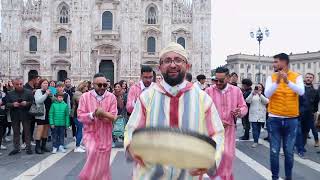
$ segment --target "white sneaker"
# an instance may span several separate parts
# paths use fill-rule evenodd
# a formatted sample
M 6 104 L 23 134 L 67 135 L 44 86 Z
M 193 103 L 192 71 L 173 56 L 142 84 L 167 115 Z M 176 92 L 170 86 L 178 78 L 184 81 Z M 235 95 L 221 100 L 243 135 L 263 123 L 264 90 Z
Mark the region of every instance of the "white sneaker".
M 59 150 L 63 153 L 66 153 L 66 151 L 63 146 L 59 146 Z
M 31 141 L 31 145 L 34 146 L 36 145 L 34 141 Z
M 79 147 L 84 150 L 86 150 L 85 146 L 81 145 Z
M 84 153 L 86 151 L 80 147 L 76 147 L 74 150 L 74 152 Z
M 253 143 L 251 147 L 254 148 L 256 148 L 258 145 L 258 143 Z
M 20 145 L 22 146 L 20 146 L 22 150 L 26 149 L 26 144 L 24 143 L 22 144 Z
M 57 153 L 57 148 L 53 148 L 53 149 L 52 153 L 55 154 Z
M 8 148 L 6 146 L 2 145 L 1 145 L 0 149 L 2 150 L 6 150 Z
M 12 140 L 8 137 L 6 137 L 4 138 L 6 142 L 10 142 Z

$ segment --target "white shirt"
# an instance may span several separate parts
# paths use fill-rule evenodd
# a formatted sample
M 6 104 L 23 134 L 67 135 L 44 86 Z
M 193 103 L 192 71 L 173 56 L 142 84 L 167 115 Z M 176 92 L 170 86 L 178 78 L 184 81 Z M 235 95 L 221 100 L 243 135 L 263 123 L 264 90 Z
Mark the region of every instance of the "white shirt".
M 173 87 L 171 86 L 163 80 L 162 82 L 161 80 L 161 84 L 167 92 L 171 93 L 170 94 L 175 96 L 176 94 L 173 92 L 172 91 L 173 89 L 177 89 L 177 93 L 178 92 L 184 88 L 185 88 L 188 82 L 185 80 L 180 84 L 177 85 Z
M 303 79 L 303 78 L 300 74 L 296 79 L 296 83 L 289 81 L 288 86 L 288 87 L 301 96 L 304 94 L 305 90 Z M 272 82 L 272 78 L 273 77 L 269 76 L 266 81 L 265 90 L 265 96 L 268 98 L 270 98 L 274 93 L 277 89 L 279 85 L 275 82 Z M 270 113 L 269 116 L 271 117 L 288 118 L 290 117 L 288 117 L 275 115 Z

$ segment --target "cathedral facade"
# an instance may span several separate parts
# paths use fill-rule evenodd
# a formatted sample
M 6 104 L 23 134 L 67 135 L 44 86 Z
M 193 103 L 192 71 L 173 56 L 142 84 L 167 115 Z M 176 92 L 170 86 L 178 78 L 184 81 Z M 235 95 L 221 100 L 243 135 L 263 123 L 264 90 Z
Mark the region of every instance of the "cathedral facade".
M 26 82 L 29 73 L 38 73 L 41 77 L 54 80 L 62 80 L 68 77 L 75 81 L 90 79 L 96 72 L 102 72 L 113 82 L 132 79 L 136 80 L 139 78 L 141 65 L 146 64 L 152 66 L 157 71 L 157 65 L 159 61 L 159 52 L 170 42 L 174 41 L 184 46 L 189 55 L 189 60 L 192 65 L 191 71 L 193 75 L 204 74 L 209 77 L 211 64 L 211 0 L 25 0 L 1 0 L 2 6 L 1 15 L 2 19 L 1 48 L 0 60 L 1 64 L 0 69 L 3 75 L 2 79 L 12 79 L 22 76 Z

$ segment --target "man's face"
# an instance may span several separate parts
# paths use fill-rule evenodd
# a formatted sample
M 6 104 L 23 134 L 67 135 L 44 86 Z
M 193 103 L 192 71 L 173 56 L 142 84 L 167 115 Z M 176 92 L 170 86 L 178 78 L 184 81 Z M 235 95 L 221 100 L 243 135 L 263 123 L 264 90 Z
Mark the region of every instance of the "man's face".
M 304 81 L 306 85 L 311 85 L 313 83 L 314 77 L 310 74 L 306 74 L 304 80 Z
M 33 83 L 36 88 L 39 84 L 40 82 L 40 77 L 36 77 L 38 78 L 33 79 Z
M 16 91 L 22 91 L 23 89 L 23 84 L 22 80 L 15 80 L 13 83 L 13 85 Z
M 66 81 L 65 79 L 65 85 L 67 88 L 71 87 L 71 80 L 67 79 Z
M 129 87 L 132 87 L 133 86 L 135 82 L 133 80 L 129 80 Z
M 160 66 L 159 68 L 161 72 L 164 79 L 169 85 L 174 86 L 183 82 L 187 70 L 189 70 L 190 66 L 187 62 L 186 58 L 174 52 L 169 52 L 162 56 L 160 60 Z
M 276 72 L 282 71 L 287 65 L 287 62 L 283 60 L 280 60 L 279 58 L 275 58 L 277 59 L 274 59 L 273 65 L 275 73 Z
M 55 89 L 57 89 L 57 92 L 62 93 L 64 90 L 64 86 L 59 86 Z
M 230 83 L 237 83 L 238 79 L 238 76 L 234 74 L 235 75 L 231 76 L 231 80 Z
M 94 88 L 97 94 L 101 96 L 105 93 L 107 86 L 108 86 L 106 78 L 102 77 L 99 77 L 95 78 L 93 82 L 94 86 Z
M 206 79 L 201 79 L 200 82 L 202 84 L 204 84 L 206 81 Z
M 221 90 L 222 90 L 226 87 L 228 82 L 229 82 L 230 78 L 228 75 L 227 77 L 225 73 L 216 73 L 216 77 L 215 82 L 217 88 Z
M 149 87 L 151 84 L 153 80 L 153 72 L 143 72 L 141 76 L 142 81 L 145 87 Z

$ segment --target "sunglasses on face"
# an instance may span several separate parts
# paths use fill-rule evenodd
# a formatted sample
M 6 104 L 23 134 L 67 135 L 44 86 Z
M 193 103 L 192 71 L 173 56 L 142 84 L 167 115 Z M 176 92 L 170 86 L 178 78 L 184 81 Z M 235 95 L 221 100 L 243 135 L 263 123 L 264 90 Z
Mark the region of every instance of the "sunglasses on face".
M 102 85 L 105 89 L 108 85 L 107 83 L 97 83 L 99 84 L 95 84 L 100 88 L 102 88 Z
M 225 79 L 214 79 L 215 82 L 224 83 Z

